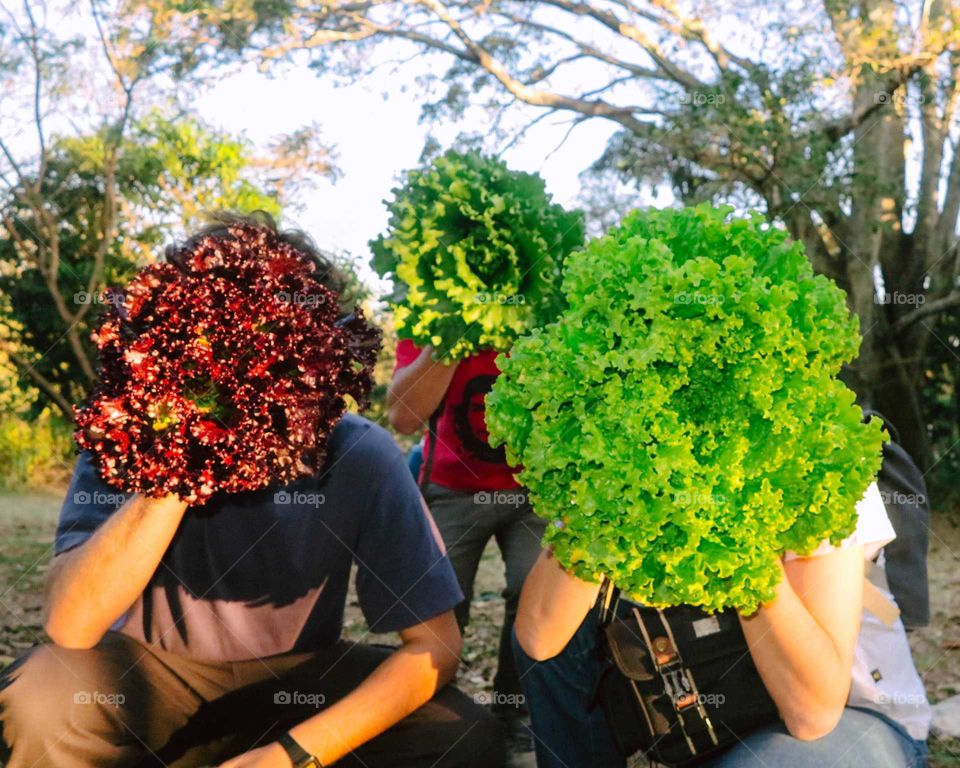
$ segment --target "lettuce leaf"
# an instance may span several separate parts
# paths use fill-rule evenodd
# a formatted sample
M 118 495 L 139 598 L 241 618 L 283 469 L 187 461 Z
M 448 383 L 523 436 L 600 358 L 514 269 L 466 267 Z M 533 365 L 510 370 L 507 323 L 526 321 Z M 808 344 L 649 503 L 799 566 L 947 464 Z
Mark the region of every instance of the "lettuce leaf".
M 390 217 L 386 233 L 371 241 L 372 267 L 380 276 L 393 278 L 396 288 L 387 300 L 393 307 L 397 336 L 412 339 L 418 346 L 433 345 L 439 358 L 462 359 L 481 349 L 508 350 L 519 333 L 554 319 L 563 307 L 561 290 L 562 264 L 568 253 L 584 244 L 584 228 L 581 214 L 553 204 L 540 176 L 510 170 L 502 161 L 475 153 L 462 154 L 450 151 L 424 167 L 410 171 L 387 205 Z
M 844 292 L 827 278 L 814 275 L 801 246 L 758 214 L 733 218 L 730 208 L 702 205 L 694 208 L 634 211 L 616 228 L 567 259 L 562 291 L 568 307 L 553 322 L 518 339 L 510 353 L 497 359 L 503 373 L 487 398 L 487 424 L 492 445 L 505 445 L 538 514 L 552 521 L 546 537 L 562 564 L 586 579 L 606 576 L 638 601 L 657 606 L 688 604 L 715 610 L 733 607 L 749 612 L 773 597 L 781 571 L 776 560 L 787 550 L 808 554 L 824 540 L 840 543 L 856 526 L 856 505 L 879 468 L 883 433 L 878 422 L 864 424 L 853 394 L 837 377 L 842 365 L 855 357 L 859 347 L 858 321 L 846 308 Z

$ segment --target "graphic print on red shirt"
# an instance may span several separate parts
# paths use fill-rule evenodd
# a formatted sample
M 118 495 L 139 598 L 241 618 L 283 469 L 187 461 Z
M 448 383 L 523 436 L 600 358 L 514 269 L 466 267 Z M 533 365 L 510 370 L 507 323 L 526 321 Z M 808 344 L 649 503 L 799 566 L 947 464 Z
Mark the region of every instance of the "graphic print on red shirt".
M 519 486 L 513 475 L 514 470 L 507 464 L 503 446 L 494 449 L 489 445 L 485 417 L 485 398 L 500 372 L 495 363 L 498 351 L 485 350 L 459 362 L 441 406 L 436 428 L 437 439 L 429 481 L 453 489 L 472 492 L 515 489 Z M 407 366 L 419 357 L 421 350 L 408 339 L 401 339 L 397 346 L 395 371 Z M 431 436 L 427 432 L 424 447 L 424 468 L 431 449 Z

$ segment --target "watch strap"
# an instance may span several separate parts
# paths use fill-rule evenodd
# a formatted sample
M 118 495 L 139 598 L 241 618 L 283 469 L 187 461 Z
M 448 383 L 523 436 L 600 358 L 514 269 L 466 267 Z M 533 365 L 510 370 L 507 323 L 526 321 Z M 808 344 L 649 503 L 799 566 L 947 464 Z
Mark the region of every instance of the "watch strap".
M 280 736 L 277 740 L 293 763 L 294 768 L 324 768 L 320 760 L 306 752 L 303 748 L 292 736 L 288 731 Z

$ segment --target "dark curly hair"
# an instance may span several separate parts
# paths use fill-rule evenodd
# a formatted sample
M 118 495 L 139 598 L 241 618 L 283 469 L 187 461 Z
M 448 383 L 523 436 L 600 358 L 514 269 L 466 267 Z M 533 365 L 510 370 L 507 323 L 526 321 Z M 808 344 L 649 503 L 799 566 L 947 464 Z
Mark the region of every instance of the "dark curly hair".
M 165 261 L 181 266 L 181 261 L 185 254 L 191 252 L 205 237 L 232 238 L 231 227 L 248 226 L 266 228 L 277 234 L 279 239 L 309 257 L 315 266 L 311 276 L 327 288 L 337 294 L 340 299 L 341 313 L 350 313 L 358 301 L 349 289 L 351 282 L 346 273 L 336 265 L 332 257 L 320 250 L 308 234 L 300 230 L 280 230 L 272 215 L 262 209 L 247 213 L 229 211 L 212 211 L 205 214 L 205 225 L 182 242 L 169 245 L 165 251 Z

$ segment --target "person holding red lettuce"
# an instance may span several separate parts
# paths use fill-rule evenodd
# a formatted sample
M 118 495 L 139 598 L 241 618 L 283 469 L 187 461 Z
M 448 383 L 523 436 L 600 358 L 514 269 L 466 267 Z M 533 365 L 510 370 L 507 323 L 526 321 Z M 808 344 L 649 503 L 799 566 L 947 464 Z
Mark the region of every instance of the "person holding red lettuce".
M 44 626 L 52 642 L 30 649 L 5 670 L 0 681 L 0 760 L 6 768 L 86 768 L 91 765 L 274 768 L 317 766 L 499 766 L 504 761 L 501 728 L 489 714 L 449 684 L 458 668 L 461 638 L 453 611 L 463 594 L 402 454 L 386 431 L 347 410 L 347 396 L 365 404 L 380 337 L 356 308 L 340 309 L 341 276 L 301 233 L 279 232 L 268 217 L 222 217 L 115 291 L 95 337 L 101 361 L 100 382 L 77 412 L 79 459 L 60 515 L 45 601 Z M 351 569 L 355 567 L 358 602 L 372 632 L 399 632 L 398 648 L 344 642 L 340 636 Z

